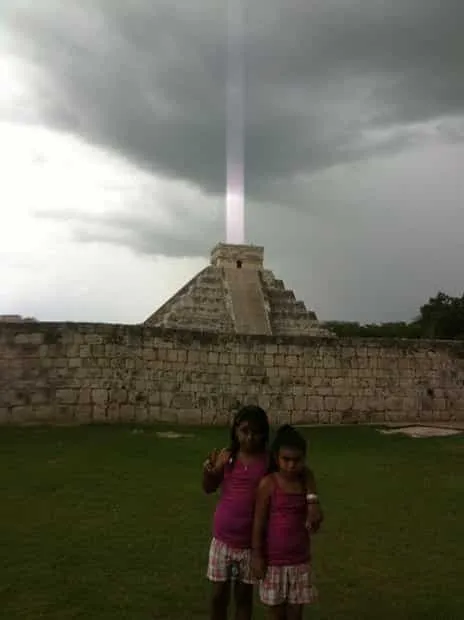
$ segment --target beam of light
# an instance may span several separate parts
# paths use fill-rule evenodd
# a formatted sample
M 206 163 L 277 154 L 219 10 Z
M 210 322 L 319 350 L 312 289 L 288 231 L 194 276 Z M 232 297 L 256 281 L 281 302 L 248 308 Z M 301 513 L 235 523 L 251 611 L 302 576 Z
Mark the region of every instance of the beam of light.
M 227 243 L 234 244 L 244 244 L 244 238 L 244 99 L 243 20 L 243 0 L 228 0 L 227 91 L 226 146 L 227 170 L 226 201 L 226 233 Z

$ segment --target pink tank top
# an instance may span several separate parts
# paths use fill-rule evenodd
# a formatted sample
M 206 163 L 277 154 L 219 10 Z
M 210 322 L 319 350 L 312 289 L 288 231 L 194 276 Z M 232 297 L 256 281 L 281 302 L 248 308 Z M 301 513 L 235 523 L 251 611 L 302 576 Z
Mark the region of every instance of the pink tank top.
M 257 488 L 262 478 L 266 475 L 268 467 L 268 454 L 262 456 L 251 462 L 246 467 L 238 458 L 232 467 L 228 462 L 225 468 L 223 481 L 221 487 L 221 495 L 215 511 L 213 527 L 213 537 L 235 549 L 246 549 L 251 548 L 251 542 L 253 523 L 255 499 Z
M 310 540 L 309 533 L 306 527 L 307 511 L 307 503 L 305 493 L 286 493 L 275 480 L 270 502 L 269 515 L 267 531 L 266 553 L 267 561 L 270 566 L 289 566 L 303 564 L 310 560 Z

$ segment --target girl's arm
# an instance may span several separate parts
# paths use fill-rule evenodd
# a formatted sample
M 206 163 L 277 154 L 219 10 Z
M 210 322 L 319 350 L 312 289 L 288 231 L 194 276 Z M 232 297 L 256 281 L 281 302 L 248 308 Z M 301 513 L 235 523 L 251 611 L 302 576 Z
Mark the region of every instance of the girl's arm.
M 313 472 L 309 467 L 305 467 L 305 484 L 307 493 L 317 495 L 317 487 L 315 477 Z
M 205 462 L 203 468 L 202 485 L 203 491 L 207 494 L 211 494 L 215 492 L 222 482 L 224 474 L 224 468 L 230 456 L 230 451 L 225 449 L 218 453 L 217 451 L 213 451 Z
M 256 498 L 253 527 L 252 536 L 252 565 L 255 578 L 260 579 L 264 577 L 265 570 L 264 547 L 266 527 L 268 519 L 269 509 L 273 483 L 271 474 L 262 479 L 258 488 Z
M 318 531 L 324 519 L 323 513 L 318 496 L 316 482 L 314 474 L 310 468 L 306 467 L 305 470 L 305 483 L 308 505 L 308 526 L 314 533 Z

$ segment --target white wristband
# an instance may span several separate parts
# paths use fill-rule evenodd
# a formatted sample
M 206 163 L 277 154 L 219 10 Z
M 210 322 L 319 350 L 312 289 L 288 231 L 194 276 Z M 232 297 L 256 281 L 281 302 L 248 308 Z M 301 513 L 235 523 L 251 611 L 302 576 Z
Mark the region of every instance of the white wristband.
M 306 495 L 306 499 L 308 503 L 318 503 L 319 499 L 317 494 L 313 493 L 309 493 Z

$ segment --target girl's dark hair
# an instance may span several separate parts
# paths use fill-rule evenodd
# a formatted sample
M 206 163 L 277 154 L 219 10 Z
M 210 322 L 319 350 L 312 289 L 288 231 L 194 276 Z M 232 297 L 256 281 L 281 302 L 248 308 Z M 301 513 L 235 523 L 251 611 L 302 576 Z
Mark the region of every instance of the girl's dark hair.
M 271 446 L 271 454 L 269 471 L 270 473 L 278 471 L 278 457 L 279 451 L 283 448 L 292 448 L 301 451 L 305 456 L 307 449 L 307 443 L 303 436 L 292 426 L 288 424 L 285 424 L 278 429 Z
M 231 450 L 230 462 L 233 466 L 240 447 L 236 431 L 237 427 L 244 421 L 251 423 L 256 431 L 261 433 L 262 441 L 262 446 L 263 452 L 266 448 L 269 440 L 269 431 L 270 431 L 267 413 L 260 407 L 255 405 L 254 405 L 248 405 L 241 408 L 236 414 L 233 421 L 230 434 L 230 452 Z

